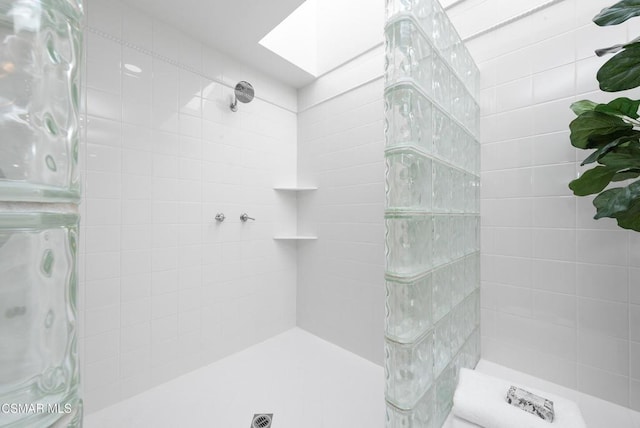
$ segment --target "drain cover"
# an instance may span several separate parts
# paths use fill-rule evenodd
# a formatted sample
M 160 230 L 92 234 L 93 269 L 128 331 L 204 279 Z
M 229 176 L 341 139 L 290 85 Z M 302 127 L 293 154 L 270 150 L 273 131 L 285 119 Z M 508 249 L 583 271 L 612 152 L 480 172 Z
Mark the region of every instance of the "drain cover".
M 251 428 L 270 428 L 271 426 L 273 414 L 254 414 L 252 422 Z

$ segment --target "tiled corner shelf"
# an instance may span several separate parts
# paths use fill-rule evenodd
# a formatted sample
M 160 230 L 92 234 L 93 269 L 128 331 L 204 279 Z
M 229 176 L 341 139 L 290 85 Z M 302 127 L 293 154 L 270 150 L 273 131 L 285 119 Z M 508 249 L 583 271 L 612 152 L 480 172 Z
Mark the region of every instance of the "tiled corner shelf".
M 318 187 L 310 186 L 299 186 L 296 185 L 292 186 L 274 186 L 274 191 L 296 192 L 309 191 L 313 191 L 318 189 Z M 319 238 L 317 236 L 303 235 L 298 235 L 294 234 L 292 235 L 282 235 L 274 236 L 273 240 L 301 241 L 306 240 L 316 240 Z
M 317 188 L 319 187 L 307 186 L 277 186 L 273 188 L 273 189 L 277 191 L 295 191 L 293 192 L 302 191 L 311 191 L 319 189 Z

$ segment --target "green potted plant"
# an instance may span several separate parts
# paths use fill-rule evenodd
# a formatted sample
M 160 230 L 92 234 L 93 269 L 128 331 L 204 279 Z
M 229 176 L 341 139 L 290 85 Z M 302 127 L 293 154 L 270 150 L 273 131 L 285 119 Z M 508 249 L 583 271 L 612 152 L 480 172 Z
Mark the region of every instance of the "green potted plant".
M 586 150 L 594 150 L 582 163 L 582 165 L 595 165 L 569 184 L 570 189 L 578 196 L 597 194 L 593 202 L 597 211 L 594 218 L 610 217 L 615 219 L 620 227 L 640 232 L 640 158 L 640 116 L 638 112 L 640 101 L 621 96 L 606 104 L 600 104 L 587 100 L 583 100 L 573 103 L 571 108 L 577 116 L 570 124 L 570 139 L 573 146 Z M 600 89 L 607 92 L 616 92 L 631 89 L 640 86 L 640 37 L 627 43 L 596 50 L 597 55 L 615 54 L 599 70 L 597 74 Z M 618 25 L 633 17 L 640 15 L 640 0 L 623 0 L 602 11 L 592 19 L 599 26 Z M 625 186 L 607 188 L 612 183 L 619 183 Z

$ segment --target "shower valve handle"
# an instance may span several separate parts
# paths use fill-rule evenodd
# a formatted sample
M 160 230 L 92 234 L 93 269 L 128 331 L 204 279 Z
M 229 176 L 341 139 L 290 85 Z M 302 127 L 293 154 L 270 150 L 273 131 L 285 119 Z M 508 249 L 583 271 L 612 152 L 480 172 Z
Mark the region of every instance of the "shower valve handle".
M 240 219 L 242 222 L 246 222 L 248 220 L 254 220 L 255 222 L 255 218 L 249 217 L 247 213 L 244 213 L 240 215 Z
M 224 214 L 222 213 L 217 213 L 215 216 L 215 220 L 219 222 L 223 222 L 225 219 L 226 218 Z

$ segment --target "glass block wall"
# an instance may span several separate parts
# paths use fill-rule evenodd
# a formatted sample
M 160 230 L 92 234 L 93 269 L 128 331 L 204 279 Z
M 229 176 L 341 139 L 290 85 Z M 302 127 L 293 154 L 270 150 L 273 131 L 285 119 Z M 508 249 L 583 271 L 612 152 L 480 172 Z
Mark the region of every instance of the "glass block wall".
M 440 428 L 450 410 L 460 367 L 475 367 L 480 355 L 479 314 L 479 174 L 480 164 L 478 87 L 479 72 L 470 55 L 437 0 L 387 0 L 385 77 L 386 189 L 385 220 L 386 284 L 385 362 L 387 415 L 386 428 Z

